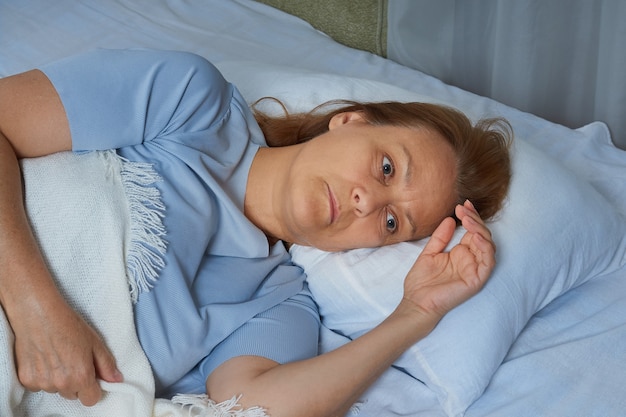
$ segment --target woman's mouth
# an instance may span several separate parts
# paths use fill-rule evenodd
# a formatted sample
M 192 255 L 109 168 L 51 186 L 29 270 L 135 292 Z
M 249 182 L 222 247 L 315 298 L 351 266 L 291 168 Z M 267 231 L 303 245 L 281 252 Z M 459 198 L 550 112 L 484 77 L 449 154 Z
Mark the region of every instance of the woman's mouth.
M 330 224 L 334 223 L 337 218 L 339 214 L 339 207 L 336 199 L 333 193 L 328 185 L 327 186 L 329 199 L 330 213 Z

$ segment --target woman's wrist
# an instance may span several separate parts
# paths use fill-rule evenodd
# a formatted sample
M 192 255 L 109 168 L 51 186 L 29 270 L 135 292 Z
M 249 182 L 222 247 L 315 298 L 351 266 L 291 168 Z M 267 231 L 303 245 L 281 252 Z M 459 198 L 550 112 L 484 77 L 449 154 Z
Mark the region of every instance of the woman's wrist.
M 411 301 L 403 298 L 396 308 L 386 320 L 396 322 L 398 326 L 402 327 L 403 331 L 413 336 L 412 344 L 416 343 L 420 340 L 425 337 L 434 329 L 441 319 L 442 316 L 432 311 L 428 311 L 422 308 Z
M 37 255 L 29 263 L 13 262 L 12 266 L 2 269 L 8 273 L 2 281 L 1 302 L 8 319 L 15 331 L 19 324 L 31 318 L 36 322 L 39 318 L 44 322 L 60 308 L 67 306 L 66 302 L 59 291 L 50 273 L 42 260 L 37 261 Z

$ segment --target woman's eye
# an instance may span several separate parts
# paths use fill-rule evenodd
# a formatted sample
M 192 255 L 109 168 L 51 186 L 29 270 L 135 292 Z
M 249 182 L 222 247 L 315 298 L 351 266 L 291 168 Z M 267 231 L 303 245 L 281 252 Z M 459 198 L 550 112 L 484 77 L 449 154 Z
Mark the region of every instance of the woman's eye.
M 387 177 L 392 176 L 394 172 L 394 168 L 392 163 L 388 157 L 384 156 L 383 158 L 382 165 L 382 171 L 384 176 Z
M 392 233 L 396 231 L 397 227 L 397 223 L 396 219 L 392 213 L 388 212 L 386 218 L 386 230 Z

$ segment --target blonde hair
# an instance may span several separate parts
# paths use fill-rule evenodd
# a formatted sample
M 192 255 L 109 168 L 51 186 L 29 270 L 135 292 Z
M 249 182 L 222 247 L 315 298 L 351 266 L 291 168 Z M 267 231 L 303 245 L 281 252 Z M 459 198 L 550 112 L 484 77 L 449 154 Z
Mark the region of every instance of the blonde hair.
M 360 112 L 365 120 L 373 125 L 387 125 L 412 128 L 428 128 L 438 133 L 452 146 L 457 158 L 456 203 L 461 204 L 468 198 L 484 219 L 492 219 L 501 208 L 508 190 L 511 176 L 511 164 L 509 150 L 513 134 L 511 126 L 505 119 L 499 118 L 482 119 L 473 124 L 462 112 L 450 107 L 428 103 L 411 103 L 389 102 L 361 103 L 350 101 L 333 101 L 325 103 L 306 113 L 290 114 L 278 100 L 271 98 L 263 98 L 274 100 L 280 104 L 284 110 L 283 114 L 277 116 L 264 113 L 253 106 L 253 112 L 265 136 L 269 146 L 288 146 L 306 141 L 326 132 L 331 118 L 336 115 L 345 112 Z M 450 214 L 453 214 L 454 207 L 450 207 Z

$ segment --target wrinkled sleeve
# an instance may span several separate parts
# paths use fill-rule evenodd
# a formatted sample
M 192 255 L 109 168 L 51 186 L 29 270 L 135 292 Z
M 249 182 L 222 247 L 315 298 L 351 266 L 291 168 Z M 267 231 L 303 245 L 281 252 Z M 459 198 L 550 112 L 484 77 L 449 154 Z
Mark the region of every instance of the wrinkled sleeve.
M 49 64 L 40 68 L 53 84 L 61 99 L 69 122 L 73 151 L 112 149 L 135 145 L 178 131 L 207 130 L 210 124 L 219 122 L 228 110 L 232 89 L 215 67 L 202 57 L 186 52 L 132 49 L 128 50 L 112 50 L 100 49 Z
M 251 355 L 265 357 L 281 364 L 309 358 L 317 355 L 320 321 L 315 304 L 309 294 L 301 293 L 273 307 L 268 310 L 257 315 L 234 332 L 214 349 L 208 357 L 200 363 L 200 373 L 204 382 L 215 368 L 230 359 L 238 356 Z
M 319 332 L 320 321 L 317 307 L 309 292 L 306 288 L 304 291 L 257 315 L 233 332 L 223 341 L 189 373 L 162 393 L 166 397 L 170 397 L 178 393 L 206 393 L 206 380 L 215 369 L 228 360 L 235 357 L 248 355 L 264 357 L 282 364 L 313 357 L 318 354 Z

